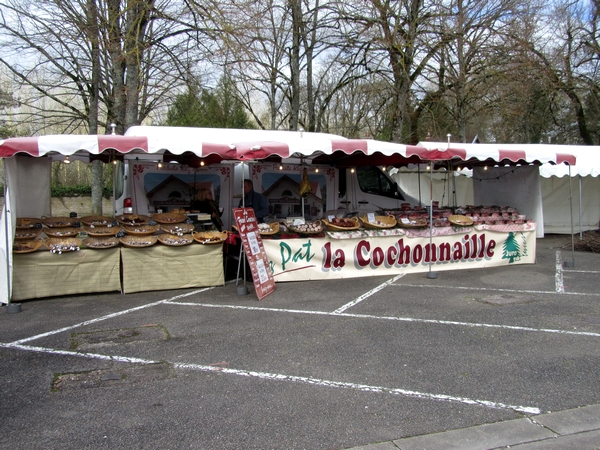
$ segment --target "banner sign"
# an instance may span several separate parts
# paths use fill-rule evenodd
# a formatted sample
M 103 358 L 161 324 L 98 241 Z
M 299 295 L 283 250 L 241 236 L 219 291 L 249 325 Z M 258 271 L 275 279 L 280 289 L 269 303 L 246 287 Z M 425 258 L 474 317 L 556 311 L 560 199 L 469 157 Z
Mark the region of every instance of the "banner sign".
M 455 270 L 535 263 L 536 243 L 536 231 L 499 232 L 488 230 L 479 231 L 471 228 L 469 233 L 429 237 L 388 236 L 368 237 L 352 239 L 334 239 L 329 236 L 318 238 L 309 237 L 284 240 L 268 239 L 264 241 L 264 246 L 274 278 L 277 282 L 339 278 L 349 278 L 435 271 Z
M 265 251 L 258 226 L 258 222 L 252 208 L 234 208 L 233 213 L 244 250 L 246 258 L 250 267 L 256 293 L 260 301 L 275 290 L 275 284 L 270 266 Z

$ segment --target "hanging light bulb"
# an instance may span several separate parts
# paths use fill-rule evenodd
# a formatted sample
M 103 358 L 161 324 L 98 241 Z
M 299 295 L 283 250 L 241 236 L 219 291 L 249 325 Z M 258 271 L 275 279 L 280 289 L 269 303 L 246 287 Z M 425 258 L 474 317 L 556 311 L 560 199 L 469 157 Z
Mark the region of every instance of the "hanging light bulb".
M 162 162 L 158 162 L 158 163 L 157 167 L 160 168 L 164 167 L 163 166 Z
M 63 163 L 65 164 L 69 164 L 71 163 L 69 155 L 68 157 L 67 155 L 64 159 Z

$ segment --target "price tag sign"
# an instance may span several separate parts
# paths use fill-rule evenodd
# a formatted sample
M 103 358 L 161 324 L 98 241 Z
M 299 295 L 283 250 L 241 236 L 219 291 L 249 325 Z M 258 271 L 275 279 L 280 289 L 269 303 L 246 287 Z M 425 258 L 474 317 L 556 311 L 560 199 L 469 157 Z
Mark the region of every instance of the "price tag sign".
M 250 253 L 252 256 L 257 255 L 259 254 L 261 249 L 258 240 L 259 238 L 256 232 L 252 231 L 247 233 L 247 237 L 248 243 L 250 249 Z
M 370 223 L 374 223 L 376 222 L 375 215 L 374 213 L 368 213 L 367 215 L 369 224 Z
M 260 301 L 275 290 L 275 283 L 263 245 L 254 211 L 252 208 L 234 208 L 233 212 L 247 260 L 250 267 L 256 293 Z

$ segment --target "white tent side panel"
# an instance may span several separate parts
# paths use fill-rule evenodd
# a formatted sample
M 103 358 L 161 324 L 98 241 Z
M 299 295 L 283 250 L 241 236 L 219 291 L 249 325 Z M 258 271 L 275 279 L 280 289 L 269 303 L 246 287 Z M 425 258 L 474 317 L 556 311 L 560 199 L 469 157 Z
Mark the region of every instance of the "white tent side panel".
M 12 193 L 15 201 L 15 211 L 18 217 L 33 217 L 38 218 L 42 216 L 50 217 L 52 215 L 51 206 L 51 179 L 52 161 L 48 158 L 33 158 L 22 156 L 15 156 L 4 161 L 16 160 L 11 172 L 16 173 L 16 186 Z
M 0 279 L 0 303 L 9 303 L 12 289 L 12 248 L 17 217 L 38 217 L 42 215 L 51 216 L 51 197 L 50 193 L 51 175 L 51 160 L 47 158 L 33 158 L 22 156 L 17 156 L 4 159 L 6 182 L 5 212 L 0 221 Z
M 524 214 L 537 223 L 536 237 L 544 237 L 544 217 L 542 205 L 539 170 L 536 165 L 515 167 L 493 167 L 486 170 L 480 166 L 473 169 L 473 177 L 474 201 L 476 205 L 503 205 L 515 207 L 520 214 Z
M 405 172 L 401 171 L 394 174 L 392 177 L 398 184 L 402 191 L 415 198 L 420 200 L 422 204 L 428 205 L 430 198 L 430 184 L 433 189 L 433 200 L 444 206 L 448 205 L 457 206 L 470 205 L 474 204 L 473 197 L 472 178 L 463 176 L 453 177 L 448 177 L 446 173 L 433 172 L 433 181 L 429 172 Z M 454 200 L 453 191 L 455 187 L 456 193 L 456 205 L 454 205 Z
M 561 178 L 557 177 L 541 178 L 541 182 L 545 227 L 546 233 L 571 234 L 571 221 L 569 196 L 571 191 L 573 197 L 572 201 L 573 213 L 573 232 L 578 233 L 582 231 L 598 230 L 600 226 L 600 177 L 588 176 L 571 178 L 571 184 L 569 188 L 569 176 Z

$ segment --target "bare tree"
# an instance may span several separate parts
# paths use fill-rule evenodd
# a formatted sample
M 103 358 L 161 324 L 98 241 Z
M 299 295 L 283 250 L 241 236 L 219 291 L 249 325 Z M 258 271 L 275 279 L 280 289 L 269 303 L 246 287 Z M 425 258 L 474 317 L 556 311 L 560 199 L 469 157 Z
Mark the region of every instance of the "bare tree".
M 596 118 L 598 99 L 598 83 L 597 68 L 600 61 L 599 55 L 595 50 L 598 46 L 597 22 L 598 18 L 598 2 L 590 3 L 563 1 L 541 6 L 536 10 L 535 24 L 531 20 L 523 23 L 511 36 L 514 46 L 520 53 L 520 58 L 528 64 L 531 72 L 541 77 L 550 90 L 551 104 L 554 126 L 545 133 L 556 142 L 580 142 L 588 145 L 597 144 L 600 138 L 600 127 Z
M 369 45 L 362 45 L 363 63 L 369 71 L 373 71 L 389 82 L 390 94 L 386 107 L 388 122 L 385 128 L 379 131 L 379 137 L 395 141 L 407 139 L 411 140 L 411 118 L 410 113 L 414 103 L 414 88 L 428 69 L 431 59 L 445 43 L 439 24 L 444 12 L 436 1 L 414 0 L 401 0 L 393 2 L 379 0 L 357 1 L 336 2 L 340 17 L 344 21 L 349 41 L 357 44 L 365 42 Z
M 489 93 L 497 81 L 505 76 L 509 68 L 511 53 L 504 44 L 504 37 L 507 33 L 506 29 L 517 13 L 513 0 L 455 0 L 447 4 L 448 9 L 445 20 L 441 24 L 448 39 L 448 44 L 441 48 L 438 61 L 442 86 L 447 113 L 454 119 L 453 131 L 460 141 L 465 142 L 479 133 L 475 128 L 469 133 L 468 128 L 471 121 L 479 116 L 489 108 Z
M 12 73 L 16 81 L 34 95 L 19 99 L 25 107 L 20 114 L 23 122 L 33 124 L 32 133 L 42 132 L 49 124 L 61 127 L 61 132 L 83 132 L 96 133 L 101 129 L 108 131 L 110 123 L 115 123 L 117 133 L 123 133 L 127 127 L 138 124 L 156 109 L 167 105 L 175 95 L 178 87 L 183 84 L 180 69 L 190 67 L 190 59 L 197 61 L 201 58 L 197 47 L 189 43 L 200 35 L 189 12 L 181 2 L 136 0 L 7 0 L 1 2 L 0 40 L 3 48 L 0 63 Z M 93 210 L 101 210 L 101 196 L 95 188 Z

